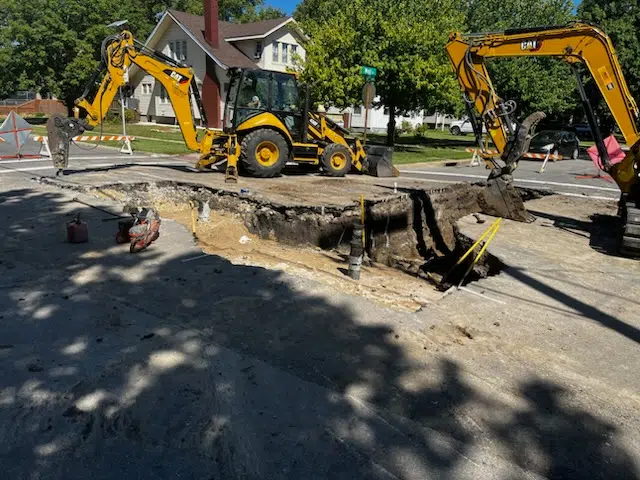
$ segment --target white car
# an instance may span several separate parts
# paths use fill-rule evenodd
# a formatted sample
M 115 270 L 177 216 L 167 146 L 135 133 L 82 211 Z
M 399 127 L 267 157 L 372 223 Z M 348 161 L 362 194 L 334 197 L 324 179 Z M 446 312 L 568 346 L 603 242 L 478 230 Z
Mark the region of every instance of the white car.
M 474 133 L 472 125 L 469 119 L 464 119 L 462 120 L 452 121 L 449 128 L 450 132 L 454 135 L 463 135 L 469 133 Z M 482 128 L 482 133 L 487 133 L 483 123 Z
M 473 128 L 469 119 L 464 119 L 462 120 L 452 121 L 449 128 L 450 132 L 454 135 L 464 135 L 468 133 L 474 133 Z M 482 133 L 486 135 L 486 128 L 483 122 L 482 125 Z M 517 127 L 517 123 L 512 124 L 514 131 Z

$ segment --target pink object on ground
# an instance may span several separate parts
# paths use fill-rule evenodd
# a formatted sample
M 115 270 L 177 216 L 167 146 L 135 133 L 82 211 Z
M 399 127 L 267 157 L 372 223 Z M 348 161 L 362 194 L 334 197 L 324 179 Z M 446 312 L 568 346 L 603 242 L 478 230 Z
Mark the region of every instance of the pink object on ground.
M 613 135 L 612 135 L 604 139 L 605 147 L 609 155 L 611 164 L 614 165 L 621 162 L 625 157 L 626 155 Z M 602 169 L 602 164 L 598 153 L 597 146 L 593 145 L 587 149 L 587 153 L 595 165 L 600 169 Z

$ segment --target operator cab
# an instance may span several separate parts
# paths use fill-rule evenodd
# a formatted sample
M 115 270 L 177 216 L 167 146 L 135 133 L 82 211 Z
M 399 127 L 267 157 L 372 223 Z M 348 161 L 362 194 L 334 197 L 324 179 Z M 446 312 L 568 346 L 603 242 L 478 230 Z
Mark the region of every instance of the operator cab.
M 225 133 L 232 133 L 247 120 L 264 112 L 272 113 L 285 125 L 294 139 L 301 139 L 302 131 L 303 102 L 301 101 L 300 88 L 295 74 L 256 69 L 232 69 L 229 74 L 230 80 L 226 98 L 226 103 L 223 122 Z

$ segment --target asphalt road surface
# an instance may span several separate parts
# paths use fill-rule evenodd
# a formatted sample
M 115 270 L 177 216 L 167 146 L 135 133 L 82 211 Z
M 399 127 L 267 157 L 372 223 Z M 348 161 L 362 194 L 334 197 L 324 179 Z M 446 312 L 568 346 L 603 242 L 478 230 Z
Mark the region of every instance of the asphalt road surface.
M 152 155 L 147 153 L 121 154 L 118 148 L 99 146 L 95 149 L 92 145 L 86 144 L 76 145 L 72 143 L 69 166 L 70 170 L 78 170 L 109 167 L 115 165 L 137 164 L 185 165 L 185 160 L 179 157 L 162 155 Z M 31 140 L 21 148 L 22 157 L 18 158 L 12 157 L 13 151 L 7 146 L 0 145 L 0 182 L 9 182 L 17 176 L 25 177 L 46 176 L 55 175 L 56 170 L 53 166 L 50 158 L 39 155 L 40 144 Z
M 601 172 L 600 178 L 591 178 L 599 172 L 589 160 L 578 159 L 549 162 L 544 173 L 538 173 L 543 163 L 539 161 L 522 160 L 514 175 L 516 186 L 547 190 L 571 196 L 586 196 L 598 199 L 618 200 L 620 190 L 608 174 Z M 115 165 L 192 165 L 193 162 L 179 156 L 158 155 L 136 152 L 132 155 L 121 154 L 117 148 L 100 146 L 96 148 L 85 144 L 71 146 L 70 170 L 79 171 L 86 169 L 103 168 Z M 484 165 L 471 167 L 464 162 L 446 166 L 441 163 L 399 166 L 402 176 L 431 183 L 452 183 L 481 181 L 487 178 L 488 172 Z M 55 175 L 55 171 L 49 158 L 38 156 L 40 144 L 31 140 L 21 149 L 24 158 L 0 158 L 0 180 L 3 184 L 16 176 L 48 176 Z M 4 157 L 13 153 L 7 147 L 0 144 L 0 157 Z M 166 173 L 166 179 L 170 178 L 172 174 Z M 158 179 L 163 179 L 163 175 L 157 175 Z
M 599 172 L 590 160 L 577 159 L 548 162 L 544 173 L 539 173 L 543 161 L 522 160 L 514 174 L 514 178 L 516 186 L 547 190 L 571 196 L 587 196 L 596 198 L 617 200 L 619 196 L 619 189 L 613 180 L 608 174 L 601 172 L 601 178 L 591 178 Z M 457 163 L 452 166 L 445 166 L 441 164 L 410 166 L 400 166 L 401 176 L 427 180 L 431 182 L 457 183 L 462 181 L 473 182 L 484 180 L 488 177 L 488 172 L 484 165 L 471 167 L 464 163 Z

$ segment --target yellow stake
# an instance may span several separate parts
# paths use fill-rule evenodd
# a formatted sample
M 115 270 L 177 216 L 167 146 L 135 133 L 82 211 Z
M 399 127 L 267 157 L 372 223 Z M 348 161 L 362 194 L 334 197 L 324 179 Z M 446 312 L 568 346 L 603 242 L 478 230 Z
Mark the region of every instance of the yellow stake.
M 460 265 L 474 250 L 482 241 L 487 235 L 491 234 L 495 230 L 496 232 L 499 228 L 502 218 L 498 218 L 478 239 L 466 252 L 461 258 L 457 261 L 456 266 Z M 491 239 L 494 236 L 492 235 Z
M 465 273 L 458 285 L 459 289 L 468 275 L 484 253 L 490 243 L 498 231 L 500 226 L 500 218 L 484 233 L 491 232 L 488 238 L 485 242 L 480 251 L 476 256 L 474 260 Z

